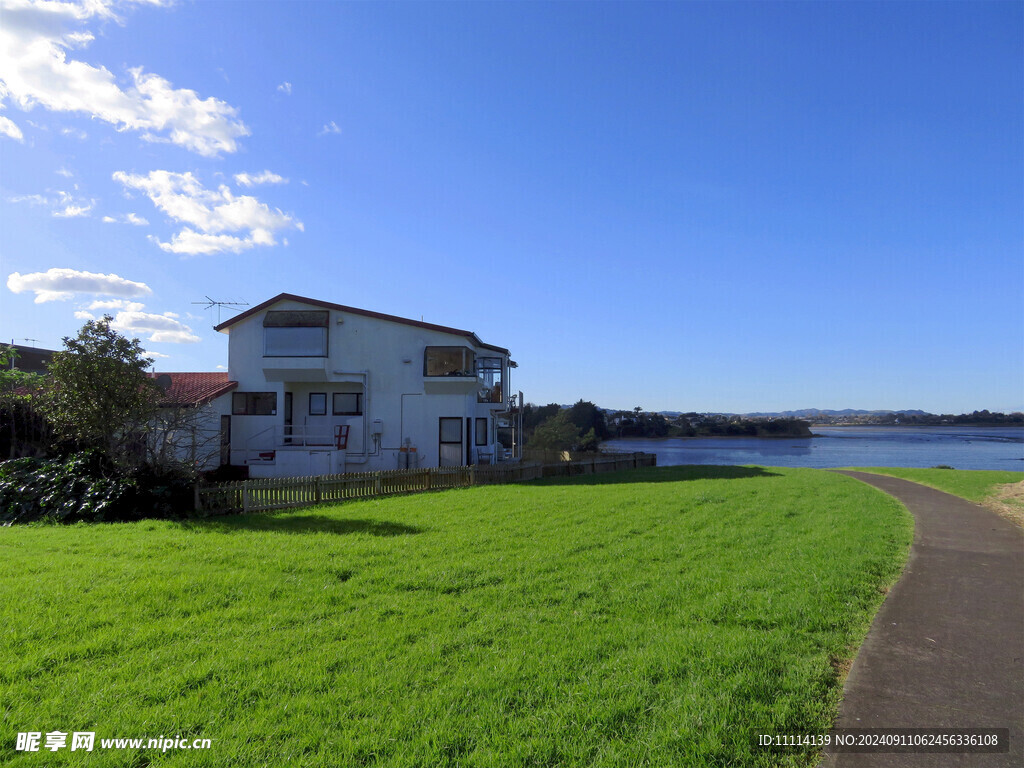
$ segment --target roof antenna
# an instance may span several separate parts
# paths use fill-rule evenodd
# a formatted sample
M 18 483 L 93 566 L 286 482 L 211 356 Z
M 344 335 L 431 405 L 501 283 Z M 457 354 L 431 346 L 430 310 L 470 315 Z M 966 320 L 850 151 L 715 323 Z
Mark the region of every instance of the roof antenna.
M 243 306 L 249 306 L 249 302 L 233 301 L 220 301 L 214 300 L 207 295 L 204 301 L 195 301 L 191 304 L 200 304 L 205 305 L 203 309 L 210 309 L 217 306 L 218 318 L 217 325 L 221 324 L 221 311 L 224 306 L 236 311 Z

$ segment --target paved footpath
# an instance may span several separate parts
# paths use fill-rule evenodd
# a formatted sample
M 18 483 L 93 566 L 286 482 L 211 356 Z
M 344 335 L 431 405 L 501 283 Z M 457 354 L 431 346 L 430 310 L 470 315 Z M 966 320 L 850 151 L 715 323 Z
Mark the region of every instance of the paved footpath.
M 1000 754 L 917 754 L 826 752 L 821 766 L 844 768 L 856 766 L 967 766 L 1019 768 L 1024 765 L 1024 534 L 1021 529 L 984 507 L 918 484 L 884 476 L 853 472 L 842 472 L 877 487 L 900 500 L 915 517 L 915 534 L 910 556 L 901 579 L 886 598 L 851 669 L 836 725 L 840 728 L 933 728 L 937 727 L 1010 728 L 1010 752 Z

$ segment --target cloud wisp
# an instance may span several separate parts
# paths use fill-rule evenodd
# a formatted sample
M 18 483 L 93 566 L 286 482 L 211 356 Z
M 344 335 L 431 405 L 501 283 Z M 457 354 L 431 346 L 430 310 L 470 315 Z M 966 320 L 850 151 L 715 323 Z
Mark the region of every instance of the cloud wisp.
M 8 277 L 7 284 L 8 289 L 17 294 L 30 291 L 35 293 L 34 303 L 38 304 L 53 301 L 62 301 L 70 299 L 77 294 L 88 294 L 105 295 L 126 298 L 135 298 L 149 295 L 153 292 L 147 284 L 128 280 L 115 274 L 94 273 L 64 268 L 52 268 L 44 272 L 31 273 L 23 275 L 17 272 L 13 273 Z
M 136 303 L 127 303 L 128 308 L 119 311 L 112 317 L 111 328 L 127 336 L 141 338 L 146 337 L 147 341 L 157 343 L 195 343 L 202 340 L 193 331 L 191 327 L 181 322 L 178 315 L 172 312 L 157 314 L 143 311 L 143 305 Z M 98 319 L 97 315 L 87 310 L 79 310 L 74 313 L 76 319 L 88 321 Z M 108 309 L 108 307 L 94 307 L 105 302 L 94 302 L 89 309 L 97 308 Z
M 258 174 L 240 173 L 234 175 L 235 182 L 243 186 L 249 187 L 266 184 L 288 184 L 288 179 L 281 176 L 268 170 L 264 170 L 263 172 Z
M 167 252 L 185 255 L 203 255 L 227 252 L 241 253 L 254 247 L 276 245 L 275 232 L 289 228 L 304 229 L 303 224 L 278 209 L 273 209 L 250 195 L 235 196 L 225 184 L 214 190 L 209 190 L 192 174 L 157 170 L 144 175 L 115 172 L 112 177 L 129 189 L 141 192 L 150 198 L 154 205 L 173 220 L 184 225 L 167 243 L 150 236 L 160 248 Z
M 0 28 L 0 105 L 7 99 L 27 111 L 38 105 L 50 111 L 83 114 L 108 123 L 120 131 L 137 130 L 146 141 L 173 143 L 206 157 L 237 151 L 239 139 L 250 134 L 248 127 L 238 118 L 238 109 L 214 97 L 203 98 L 191 89 L 176 88 L 167 80 L 140 67 L 128 68 L 124 85 L 104 66 L 95 66 L 69 56 L 70 51 L 88 46 L 95 37 L 84 25 L 94 19 L 120 21 L 113 9 L 118 5 L 129 5 L 108 0 L 84 0 L 80 2 L 55 2 L 51 0 L 0 0 L 4 21 Z M 21 129 L 8 118 L 0 118 L 0 132 L 21 141 Z M 148 0 L 151 4 L 162 5 L 161 0 Z

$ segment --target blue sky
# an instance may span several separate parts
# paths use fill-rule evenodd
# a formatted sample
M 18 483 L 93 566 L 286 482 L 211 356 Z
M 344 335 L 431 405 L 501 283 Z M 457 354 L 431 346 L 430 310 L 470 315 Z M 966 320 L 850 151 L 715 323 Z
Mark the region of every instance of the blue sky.
M 213 370 L 226 363 L 226 337 L 211 330 L 217 312 L 193 303 L 205 297 L 258 303 L 283 291 L 476 331 L 484 341 L 508 347 L 520 365 L 512 381 L 533 403 L 591 400 L 607 407 L 737 412 L 799 408 L 919 408 L 939 412 L 1024 409 L 1024 5 L 1017 3 L 612 3 L 46 2 L 0 0 L 0 336 L 55 349 L 89 317 L 110 312 L 123 332 L 140 337 L 161 370 Z

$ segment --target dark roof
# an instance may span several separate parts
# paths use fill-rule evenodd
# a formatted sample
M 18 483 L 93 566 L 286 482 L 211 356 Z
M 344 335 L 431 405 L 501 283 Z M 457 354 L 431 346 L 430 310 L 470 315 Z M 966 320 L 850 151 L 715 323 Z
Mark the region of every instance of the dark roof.
M 170 382 L 161 406 L 194 406 L 206 404 L 216 398 L 237 388 L 239 382 L 229 381 L 227 371 L 219 372 L 187 372 L 151 373 L 146 375 L 159 381 L 162 376 L 168 377 Z
M 465 337 L 478 346 L 506 354 L 510 354 L 507 349 L 482 342 L 473 332 L 424 322 L 323 301 L 300 296 L 288 293 L 282 293 L 216 326 L 213 330 L 220 331 L 227 330 L 233 325 L 281 301 L 290 300 L 324 308 L 407 325 L 411 326 Z
M 13 366 L 17 370 L 28 372 L 43 374 L 47 373 L 49 362 L 56 351 L 52 350 L 37 348 L 14 344 L 12 345 L 16 353 Z

